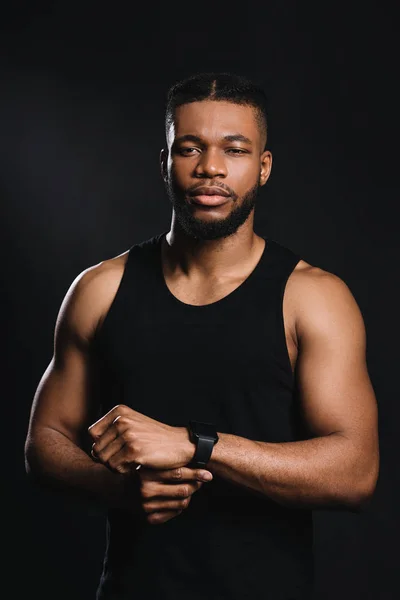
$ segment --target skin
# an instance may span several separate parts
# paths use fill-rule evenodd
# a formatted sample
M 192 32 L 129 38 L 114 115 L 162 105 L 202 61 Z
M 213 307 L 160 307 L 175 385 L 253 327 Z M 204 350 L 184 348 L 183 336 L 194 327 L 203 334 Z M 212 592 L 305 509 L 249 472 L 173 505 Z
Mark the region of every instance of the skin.
M 225 102 L 203 101 L 182 105 L 176 109 L 176 117 L 167 134 L 168 150 L 161 151 L 161 170 L 173 208 L 173 220 L 169 245 L 177 245 L 177 237 L 181 239 L 183 253 L 208 249 L 209 255 L 207 264 L 225 248 L 232 247 L 232 242 L 244 235 L 251 239 L 255 200 L 260 186 L 265 185 L 271 171 L 272 157 L 270 150 L 261 151 L 265 147 L 266 135 L 260 128 L 254 108 Z M 211 184 L 222 188 L 230 194 L 229 201 L 218 207 L 200 207 L 192 202 L 191 192 L 197 187 Z M 248 135 L 241 133 L 245 129 Z
M 76 494 L 103 503 L 107 506 L 121 508 L 143 517 L 151 524 L 159 524 L 181 513 L 188 504 L 192 494 L 202 487 L 204 473 L 212 474 L 207 470 L 184 468 L 179 471 L 145 468 L 138 471 L 123 471 L 101 463 L 91 455 L 87 430 L 97 411 L 100 391 L 96 385 L 100 378 L 100 374 L 91 354 L 91 343 L 96 327 L 100 325 L 110 306 L 122 276 L 127 253 L 90 268 L 79 275 L 71 285 L 60 308 L 55 330 L 54 355 L 40 381 L 33 400 L 25 446 L 25 460 L 27 473 L 41 484 L 60 488 L 66 493 Z
M 302 412 L 311 439 L 284 443 L 269 443 L 218 432 L 219 438 L 207 467 L 208 471 L 245 487 L 250 493 L 266 495 L 282 504 L 312 507 L 332 507 L 358 510 L 373 494 L 379 473 L 378 417 L 376 400 L 366 365 L 366 332 L 360 309 L 346 284 L 337 276 L 301 260 L 288 278 L 283 301 L 283 313 L 288 353 L 297 381 Z M 117 291 L 127 257 L 125 253 L 87 269 L 74 281 L 61 307 L 55 334 L 55 354 L 38 387 L 34 399 L 26 444 L 26 469 L 66 487 L 103 497 L 106 502 L 128 507 L 134 504 L 126 483 L 138 480 L 141 507 L 150 523 L 161 523 L 176 516 L 189 504 L 191 495 L 199 488 L 198 474 L 187 466 L 195 451 L 186 428 L 168 426 L 121 404 L 96 420 L 96 403 L 90 389 L 97 376 L 91 361 L 91 341 L 96 327 L 100 326 Z M 229 231 L 232 225 L 231 214 L 245 203 L 250 191 L 262 187 L 270 175 L 272 160 L 270 151 L 264 151 L 265 137 L 257 122 L 253 108 L 225 102 L 203 101 L 184 105 L 178 108 L 167 138 L 168 147 L 161 152 L 161 170 L 173 207 L 171 227 L 162 246 L 164 278 L 171 292 L 182 302 L 199 305 L 215 302 L 237 288 L 255 267 L 264 249 L 264 240 L 253 231 L 254 208 L 233 233 L 215 238 L 215 232 Z M 232 200 L 225 205 L 211 210 L 194 206 L 189 191 L 200 184 L 221 186 L 232 192 Z M 226 141 L 225 136 L 241 133 L 250 143 Z M 82 443 L 87 431 L 92 445 L 91 452 Z M 186 135 L 197 136 L 191 141 L 181 139 Z
M 233 212 L 243 204 L 245 196 L 256 186 L 264 186 L 270 175 L 272 164 L 272 153 L 268 150 L 264 151 L 265 137 L 261 131 L 252 107 L 238 105 L 228 102 L 203 101 L 182 105 L 176 109 L 174 123 L 170 128 L 167 139 L 168 148 L 161 151 L 161 171 L 174 208 L 183 204 L 190 207 L 193 218 L 203 223 L 203 239 L 194 237 L 195 233 L 186 232 L 178 216 L 179 211 L 173 210 L 171 228 L 163 248 L 164 267 L 167 284 L 180 286 L 185 285 L 190 295 L 199 294 L 198 300 L 188 302 L 194 304 L 205 304 L 214 300 L 210 295 L 211 290 L 222 285 L 221 294 L 231 285 L 235 288 L 245 278 L 259 260 L 264 247 L 264 240 L 253 232 L 254 209 L 246 220 L 231 236 L 207 239 L 206 223 L 212 232 L 212 223 L 228 221 Z M 212 208 L 195 207 L 188 196 L 188 191 L 201 185 L 208 186 L 214 185 L 222 187 L 233 194 L 233 198 L 223 206 Z M 239 134 L 248 139 L 250 143 L 224 140 L 226 136 Z M 188 136 L 193 136 L 193 140 L 184 140 Z M 171 187 L 176 197 L 171 198 Z

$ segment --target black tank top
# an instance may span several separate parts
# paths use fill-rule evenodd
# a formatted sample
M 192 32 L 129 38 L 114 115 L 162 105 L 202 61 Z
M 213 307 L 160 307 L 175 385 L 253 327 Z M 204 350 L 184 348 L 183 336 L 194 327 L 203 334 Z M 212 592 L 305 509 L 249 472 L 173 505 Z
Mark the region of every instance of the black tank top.
M 282 306 L 284 285 L 301 257 L 268 237 L 261 258 L 254 269 L 238 288 L 214 303 L 198 306 L 187 304 L 177 299 L 167 287 L 162 271 L 161 243 L 167 232 L 131 246 L 119 288 L 95 340 L 95 348 L 101 361 L 107 399 L 102 406 L 102 415 L 117 404 L 123 404 L 171 426 L 186 426 L 191 419 L 215 424 L 217 431 L 265 442 L 283 442 L 305 439 L 285 337 Z M 97 600 L 245 600 L 294 600 L 310 598 L 313 580 L 313 536 L 311 509 L 287 507 L 215 475 L 212 482 L 205 483 L 192 496 L 189 506 L 179 515 L 162 524 L 152 525 L 139 515 L 135 517 L 125 511 L 110 509 L 107 514 L 107 541 L 102 574 L 97 591 Z

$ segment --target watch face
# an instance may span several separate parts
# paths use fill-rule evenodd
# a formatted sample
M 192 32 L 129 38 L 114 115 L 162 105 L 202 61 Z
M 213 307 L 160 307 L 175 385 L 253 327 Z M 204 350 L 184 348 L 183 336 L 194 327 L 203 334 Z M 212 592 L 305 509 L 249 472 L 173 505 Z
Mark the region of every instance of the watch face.
M 198 435 L 202 437 L 209 437 L 213 439 L 217 438 L 216 437 L 216 430 L 215 425 L 207 423 L 192 421 L 191 422 L 191 426 L 193 431 L 195 435 Z

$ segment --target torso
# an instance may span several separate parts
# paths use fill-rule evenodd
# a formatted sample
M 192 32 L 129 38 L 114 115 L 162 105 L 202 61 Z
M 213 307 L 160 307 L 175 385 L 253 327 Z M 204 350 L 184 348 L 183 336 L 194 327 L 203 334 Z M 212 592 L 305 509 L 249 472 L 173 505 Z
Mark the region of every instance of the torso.
M 188 283 L 187 276 L 171 277 L 164 271 L 165 282 L 171 293 L 181 302 L 194 305 L 206 305 L 220 300 L 238 288 L 249 275 L 258 261 L 258 257 L 245 274 L 240 277 L 210 281 L 205 282 Z M 305 281 L 306 274 L 319 269 L 304 260 L 300 260 L 290 275 L 287 281 L 283 301 L 283 315 L 287 348 L 293 372 L 294 371 L 298 355 L 298 341 L 296 333 L 296 299 L 299 293 L 299 288 Z M 98 268 L 107 273 L 106 282 L 104 290 L 102 315 L 95 325 L 100 325 L 111 304 L 119 285 L 128 255 L 128 251 L 118 256 L 101 263 Z
M 199 286 L 187 285 L 183 278 L 172 280 L 165 277 L 166 284 L 172 294 L 183 303 L 195 305 L 206 305 L 220 300 L 232 292 L 241 285 L 248 275 L 236 280 L 208 282 L 207 286 Z M 283 312 L 286 341 L 293 372 L 297 361 L 298 351 L 298 346 L 295 323 L 295 296 L 294 289 L 299 273 L 314 267 L 305 261 L 301 259 L 289 277 L 286 286 L 283 301 Z

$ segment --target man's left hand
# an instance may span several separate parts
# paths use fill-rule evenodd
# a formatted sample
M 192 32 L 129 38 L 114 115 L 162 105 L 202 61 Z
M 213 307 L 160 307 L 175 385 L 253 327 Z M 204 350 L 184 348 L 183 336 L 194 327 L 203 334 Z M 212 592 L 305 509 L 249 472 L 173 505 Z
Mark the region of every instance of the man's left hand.
M 187 427 L 173 427 L 155 420 L 122 404 L 116 406 L 105 415 L 89 427 L 88 431 L 94 442 L 92 446 L 92 456 L 114 471 L 121 473 L 131 472 L 139 464 L 149 468 L 160 469 L 173 469 L 187 465 L 195 454 L 195 445 L 190 441 Z

